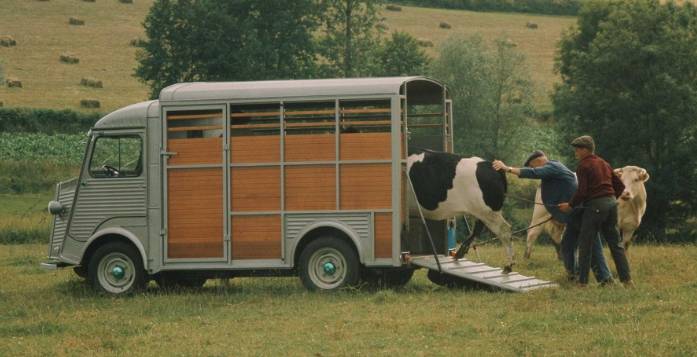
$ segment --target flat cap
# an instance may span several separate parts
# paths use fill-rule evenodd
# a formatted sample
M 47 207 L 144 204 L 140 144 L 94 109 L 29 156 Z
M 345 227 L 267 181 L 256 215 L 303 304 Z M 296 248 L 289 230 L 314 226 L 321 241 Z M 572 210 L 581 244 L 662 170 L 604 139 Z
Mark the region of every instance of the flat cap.
M 542 156 L 546 156 L 544 152 L 540 150 L 536 150 L 530 154 L 523 165 L 524 167 L 528 167 L 531 161 L 536 159 Z
M 571 143 L 572 146 L 582 148 L 586 148 L 592 152 L 596 151 L 595 150 L 595 145 L 594 141 L 592 137 L 587 135 L 586 135 L 575 138 Z

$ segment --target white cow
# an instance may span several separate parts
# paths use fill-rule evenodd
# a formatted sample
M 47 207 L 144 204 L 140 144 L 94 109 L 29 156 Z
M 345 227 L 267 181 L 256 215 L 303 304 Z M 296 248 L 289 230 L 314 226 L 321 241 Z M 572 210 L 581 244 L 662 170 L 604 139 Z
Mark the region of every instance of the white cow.
M 618 200 L 618 227 L 622 235 L 622 240 L 626 249 L 630 244 L 634 233 L 639 226 L 646 209 L 647 196 L 644 184 L 649 179 L 649 175 L 645 169 L 635 166 L 627 166 L 613 170 L 615 173 L 620 178 L 625 186 L 625 190 Z M 543 232 L 548 234 L 556 246 L 558 257 L 559 255 L 559 249 L 565 225 L 554 220 L 550 221 L 540 226 L 529 229 L 527 235 L 527 245 L 525 255 L 526 259 L 530 258 L 534 243 Z M 545 206 L 536 204 L 534 208 L 530 226 L 552 218 Z M 541 192 L 538 186 L 535 198 L 535 202 L 541 203 Z
M 535 204 L 533 211 L 533 215 L 529 226 L 537 225 L 527 231 L 526 251 L 524 257 L 529 260 L 531 254 L 533 245 L 542 233 L 549 235 L 555 245 L 558 258 L 561 259 L 560 248 L 561 240 L 565 225 L 564 224 L 553 219 L 551 215 L 543 205 Z M 540 203 L 542 202 L 540 189 L 538 186 L 535 197 L 535 202 Z M 538 224 L 546 221 L 547 222 L 539 226 Z
M 642 218 L 646 210 L 647 199 L 647 195 L 645 187 L 645 182 L 649 180 L 649 174 L 645 169 L 635 166 L 625 166 L 625 167 L 614 170 L 615 174 L 620 178 L 625 186 L 625 189 L 618 200 L 618 227 L 622 235 L 622 240 L 626 249 L 629 247 L 634 233 L 641 223 Z

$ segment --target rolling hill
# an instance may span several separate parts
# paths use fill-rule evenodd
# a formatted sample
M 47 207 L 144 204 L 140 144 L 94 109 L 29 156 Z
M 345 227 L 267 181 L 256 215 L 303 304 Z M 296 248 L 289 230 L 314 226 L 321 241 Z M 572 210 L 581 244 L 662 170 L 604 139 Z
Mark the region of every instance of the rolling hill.
M 143 35 L 142 23 L 153 0 L 137 0 L 131 4 L 124 4 L 116 0 L 97 0 L 93 2 L 74 0 L 3 0 L 0 13 L 0 37 L 11 36 L 17 44 L 11 47 L 0 47 L 0 59 L 5 77 L 22 81 L 22 88 L 0 87 L 0 101 L 7 107 L 70 108 L 80 110 L 80 99 L 98 99 L 101 103 L 100 112 L 107 112 L 129 104 L 147 99 L 147 87 L 132 76 L 136 62 L 136 50 L 129 42 Z M 510 38 L 527 56 L 532 78 L 539 86 L 538 102 L 544 105 L 549 103 L 545 93 L 558 78 L 553 72 L 553 63 L 556 44 L 562 31 L 574 23 L 574 17 L 545 16 L 524 14 L 490 13 L 410 7 L 402 7 L 402 11 L 383 11 L 389 31 L 399 30 L 408 32 L 420 39 L 433 41 L 435 47 L 426 49 L 431 55 L 435 55 L 437 45 L 452 33 L 479 34 L 488 41 L 503 35 Z M 82 78 L 93 78 L 103 82 L 103 88 L 93 88 L 80 85 Z M 78 64 L 65 64 L 60 61 L 61 54 L 70 54 L 80 59 Z M 70 25 L 71 16 L 84 21 L 84 25 Z M 453 28 L 443 29 L 439 27 L 439 22 L 448 22 Z M 526 28 L 528 21 L 537 24 L 537 29 Z

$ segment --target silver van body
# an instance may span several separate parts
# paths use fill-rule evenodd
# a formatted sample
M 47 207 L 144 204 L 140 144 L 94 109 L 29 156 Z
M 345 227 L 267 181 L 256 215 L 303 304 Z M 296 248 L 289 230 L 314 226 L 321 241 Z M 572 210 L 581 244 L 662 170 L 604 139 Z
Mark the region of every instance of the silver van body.
M 135 104 L 115 111 L 100 119 L 90 131 L 83 165 L 79 177 L 59 183 L 49 209 L 54 215 L 46 267 L 86 266 L 93 253 L 106 242 L 121 241 L 133 246 L 139 254 L 145 271 L 152 276 L 164 271 L 290 271 L 295 268 L 301 251 L 315 231 L 334 231 L 347 238 L 364 267 L 400 267 L 404 265 L 403 253 L 427 253 L 431 246 L 424 241 L 423 229 L 408 208 L 415 205 L 405 189 L 404 172 L 406 154 L 411 147 L 452 151 L 452 107 L 446 87 L 437 81 L 423 77 L 380 78 L 176 84 L 162 90 L 159 99 Z M 188 208 L 179 198 L 175 204 L 167 181 L 176 179 L 172 172 L 219 169 L 222 180 L 220 203 L 222 212 L 221 237 L 210 244 L 220 244 L 220 256 L 190 257 L 186 252 L 197 249 L 189 243 L 180 246 L 172 245 L 170 215 L 199 208 Z M 335 124 L 324 133 L 335 137 L 333 159 L 288 162 L 285 141 L 292 126 L 310 126 L 312 118 L 303 119 L 292 125 L 285 122 L 289 108 L 316 105 L 335 107 Z M 236 133 L 232 135 L 238 108 L 279 108 L 278 124 L 266 121 L 264 125 L 280 132 L 280 160 L 233 164 Z M 346 209 L 341 202 L 351 198 L 340 188 L 346 184 L 339 173 L 350 165 L 389 165 L 390 206 L 372 209 Z M 313 165 L 334 170 L 336 195 L 330 209 L 287 209 L 288 175 L 294 167 L 309 167 Z M 280 208 L 247 212 L 236 210 L 233 206 L 235 170 L 265 168 L 271 168 L 280 175 Z M 271 216 L 280 218 L 279 250 L 273 258 L 250 255 L 243 259 L 235 257 L 236 237 L 233 233 L 236 217 L 258 217 Z M 364 160 L 345 159 L 340 152 L 346 123 L 355 123 L 361 132 L 370 133 L 379 129 L 389 134 L 390 158 Z M 176 154 L 167 144 L 186 136 L 219 140 L 222 162 L 213 164 L 171 164 Z M 177 129 L 168 118 L 176 113 L 185 113 L 190 118 L 196 118 L 197 111 L 222 113 L 221 118 L 195 122 L 202 125 Z M 381 221 L 391 223 L 390 248 L 375 242 L 377 215 L 386 219 Z M 380 109 L 371 109 L 375 103 L 383 103 L 387 117 L 383 126 L 369 123 L 368 114 L 355 114 L 357 119 L 352 122 L 343 113 L 377 113 Z M 433 224 L 439 252 L 445 252 L 445 231 L 443 222 L 429 222 Z M 118 152 L 118 160 L 99 151 L 108 144 Z M 100 163 L 102 154 L 105 162 L 119 161 L 119 168 Z M 175 247 L 183 252 L 175 258 L 170 251 Z M 222 130 L 209 130 L 211 123 L 221 126 Z M 123 155 L 131 155 L 133 160 L 126 163 Z M 190 128 L 202 129 L 202 135 Z

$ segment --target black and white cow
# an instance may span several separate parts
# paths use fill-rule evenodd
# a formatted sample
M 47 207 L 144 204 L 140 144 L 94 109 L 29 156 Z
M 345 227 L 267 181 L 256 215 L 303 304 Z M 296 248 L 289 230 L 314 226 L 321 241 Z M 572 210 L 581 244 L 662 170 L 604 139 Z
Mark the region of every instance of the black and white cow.
M 459 215 L 470 214 L 477 219 L 472 233 L 458 250 L 456 258 L 461 258 L 468 250 L 471 243 L 481 232 L 484 225 L 502 241 L 509 263 L 504 269 L 505 274 L 510 272 L 514 263 L 514 254 L 511 239 L 511 227 L 501 214 L 507 187 L 507 183 L 505 173 L 494 170 L 490 162 L 477 157 L 465 158 L 455 154 L 431 151 L 423 151 L 409 156 L 407 160 L 407 169 L 419 203 L 426 218 L 434 220 L 442 220 Z

